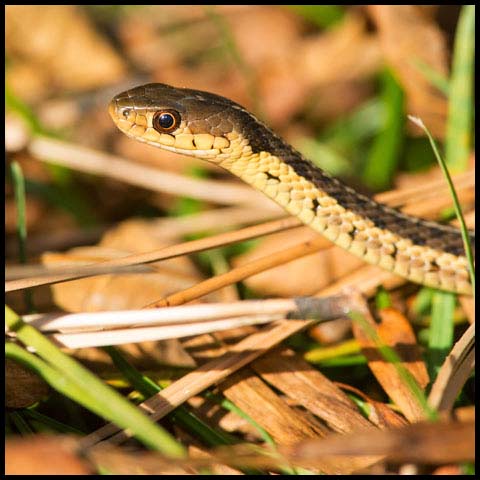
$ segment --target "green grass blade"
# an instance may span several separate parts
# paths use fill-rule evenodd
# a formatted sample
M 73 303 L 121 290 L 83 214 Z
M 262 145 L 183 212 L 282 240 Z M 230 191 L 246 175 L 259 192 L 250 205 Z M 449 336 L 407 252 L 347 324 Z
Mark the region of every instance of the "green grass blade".
M 196 415 L 183 406 L 179 406 L 167 416 L 170 420 L 204 441 L 208 445 L 212 447 L 222 445 L 227 445 L 235 443 L 236 439 L 232 436 L 215 430 L 196 416 Z M 136 390 L 140 392 L 144 397 L 148 398 L 163 390 L 158 384 L 137 370 L 134 366 L 129 363 L 118 349 L 111 346 L 102 348 L 108 353 L 115 365 Z
M 423 75 L 430 83 L 446 96 L 448 97 L 450 88 L 449 79 L 431 67 L 430 65 L 419 58 L 413 58 L 412 63 Z
M 25 419 L 22 413 L 18 411 L 9 412 L 9 419 L 10 421 L 22 435 L 30 435 L 35 433 L 29 424 Z
M 456 300 L 455 294 L 449 292 L 435 291 L 433 298 L 431 321 L 429 332 L 429 337 L 427 357 L 427 366 L 430 378 L 433 383 L 440 368 L 453 345 L 453 331 L 454 329 L 453 316 Z
M 7 84 L 5 87 L 5 109 L 14 112 L 21 117 L 28 127 L 32 133 L 49 135 L 52 133 L 44 129 L 40 121 L 31 108 L 12 92 L 12 91 Z
M 426 314 L 429 310 L 431 306 L 433 299 L 435 291 L 433 288 L 427 287 L 422 287 L 419 291 L 415 297 L 412 307 L 414 312 L 419 315 Z
M 15 201 L 17 212 L 17 232 L 19 244 L 19 257 L 20 263 L 26 263 L 26 240 L 27 236 L 26 221 L 26 211 L 25 188 L 25 183 L 22 170 L 19 164 L 15 161 L 10 165 L 13 184 Z
M 436 158 L 449 186 L 450 192 L 452 196 L 456 215 L 459 222 L 465 251 L 469 266 L 469 270 L 473 296 L 475 296 L 475 280 L 474 259 L 467 228 L 456 192 L 450 175 L 446 163 L 440 155 L 435 142 L 430 132 L 421 119 L 409 115 L 409 119 L 425 131 L 427 135 Z
M 386 289 L 381 286 L 376 293 L 375 298 L 375 302 L 377 310 L 390 307 L 392 306 L 392 303 L 390 295 Z
M 393 364 L 400 378 L 409 389 L 412 394 L 416 399 L 419 405 L 422 409 L 426 418 L 433 420 L 437 420 L 437 412 L 431 408 L 428 403 L 426 395 L 410 372 L 405 367 L 396 352 L 390 347 L 384 344 L 376 332 L 360 312 L 355 311 L 351 311 L 348 315 L 352 320 L 358 324 L 368 337 L 370 339 L 374 342 L 380 355 L 388 362 Z
M 474 102 L 473 97 L 474 53 L 475 31 L 475 5 L 464 5 L 460 13 L 455 39 L 450 84 L 447 127 L 445 149 L 445 159 L 448 166 L 453 172 L 464 171 L 467 167 L 471 146 L 471 134 Z
M 74 427 L 58 421 L 50 417 L 39 412 L 33 408 L 29 408 L 24 410 L 24 415 L 31 420 L 32 423 L 36 422 L 43 427 L 40 429 L 43 431 L 51 431 L 66 434 L 72 434 L 81 436 L 84 435 L 84 432 Z
M 322 28 L 327 28 L 333 26 L 341 21 L 344 16 L 344 10 L 342 6 L 334 5 L 288 5 L 288 8 L 292 10 L 306 19 Z
M 384 107 L 384 121 L 383 128 L 374 141 L 370 151 L 362 173 L 362 180 L 364 184 L 373 190 L 378 191 L 389 189 L 399 161 L 404 135 L 404 97 L 402 88 L 390 70 L 386 69 L 383 73 L 381 78 L 382 82 L 382 90 L 381 95 Z
M 117 392 L 106 385 L 93 374 L 59 349 L 33 327 L 24 323 L 16 313 L 6 306 L 5 311 L 6 324 L 10 330 L 16 333 L 18 339 L 27 346 L 34 348 L 40 358 L 51 368 L 49 372 L 57 376 L 49 381 L 68 382 L 72 389 L 64 392 L 67 396 L 89 408 L 95 413 L 123 428 L 128 429 L 142 442 L 149 447 L 172 457 L 183 457 L 186 453 L 184 448 L 167 432 L 153 422 L 140 410 L 125 399 Z M 28 360 L 32 360 L 29 356 Z
M 315 364 L 321 364 L 325 361 L 334 361 L 346 356 L 355 355 L 360 353 L 360 347 L 356 339 L 350 339 L 334 345 L 317 347 L 311 349 L 304 353 L 304 358 L 307 362 Z
M 366 365 L 368 362 L 366 358 L 363 354 L 354 354 L 350 355 L 347 355 L 335 358 L 326 358 L 313 363 L 317 364 L 319 368 L 334 368 L 351 367 L 361 365 Z
M 27 235 L 26 218 L 26 206 L 25 185 L 25 181 L 22 170 L 18 162 L 14 161 L 10 167 L 14 191 L 14 195 L 17 213 L 17 233 L 19 249 L 19 262 L 23 264 L 27 263 L 26 246 Z M 32 312 L 34 311 L 32 292 L 27 289 L 24 293 L 27 311 Z

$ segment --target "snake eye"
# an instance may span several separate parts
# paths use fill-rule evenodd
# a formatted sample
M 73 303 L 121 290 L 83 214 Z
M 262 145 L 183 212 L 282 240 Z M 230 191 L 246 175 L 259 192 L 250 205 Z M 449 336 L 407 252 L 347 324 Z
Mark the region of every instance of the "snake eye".
M 153 128 L 159 132 L 170 132 L 176 129 L 180 122 L 180 117 L 178 113 L 174 110 L 168 110 L 164 111 L 160 111 L 154 114 L 153 121 Z

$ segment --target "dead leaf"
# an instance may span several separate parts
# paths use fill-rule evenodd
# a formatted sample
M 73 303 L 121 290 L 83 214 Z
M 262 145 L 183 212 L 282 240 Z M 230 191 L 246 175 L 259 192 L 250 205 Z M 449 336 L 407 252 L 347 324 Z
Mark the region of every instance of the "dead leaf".
M 284 296 L 311 295 L 317 292 L 335 280 L 359 267 L 363 262 L 352 255 L 336 247 L 330 247 L 331 243 L 325 240 L 326 249 L 280 266 L 268 270 L 259 274 L 251 276 L 244 281 L 247 286 L 257 292 L 266 295 Z M 272 253 L 289 247 L 301 242 L 318 239 L 319 235 L 308 227 L 303 227 L 295 230 L 295 236 L 290 232 L 281 232 L 270 236 L 265 239 L 256 247 L 245 254 L 235 257 L 232 262 L 235 267 L 239 267 L 256 259 Z
M 399 427 L 403 426 L 407 424 L 403 417 L 394 412 L 391 407 L 370 397 L 360 390 L 350 385 L 346 385 L 335 381 L 335 384 L 345 390 L 353 392 L 369 404 L 370 410 L 368 413 L 368 418 L 373 424 L 382 429 L 386 428 Z
M 317 86 L 323 86 L 337 83 L 340 79 L 344 82 L 370 77 L 378 71 L 381 61 L 381 51 L 377 37 L 368 32 L 366 19 L 354 11 L 346 12 L 346 14 L 342 22 L 335 27 L 323 33 L 303 42 L 302 49 L 298 57 L 301 63 L 301 72 Z
M 433 87 L 416 65 L 414 61 L 421 61 L 440 74 L 447 76 L 448 72 L 448 53 L 446 41 L 436 21 L 419 6 L 415 5 L 369 5 L 368 10 L 377 27 L 381 46 L 387 63 L 392 67 L 407 95 L 407 113 L 421 118 L 435 136 L 443 138 L 445 131 L 445 124 L 447 112 L 447 100 L 443 94 Z M 414 132 L 420 133 L 419 129 L 415 127 Z
M 340 389 L 321 373 L 306 362 L 291 350 L 282 348 L 277 348 L 253 362 L 252 367 L 262 378 L 289 397 L 295 399 L 298 403 L 328 424 L 331 429 L 344 433 L 371 426 L 367 420 L 362 416 L 353 402 Z
M 402 364 L 413 376 L 421 388 L 425 388 L 429 381 L 427 370 L 420 353 L 413 330 L 407 319 L 399 312 L 391 308 L 386 308 L 379 311 L 382 322 L 378 327 L 371 318 L 367 320 L 376 331 L 382 341 L 387 345 L 395 349 L 396 353 L 402 360 Z M 367 357 L 369 366 L 378 381 L 388 395 L 398 406 L 407 419 L 411 422 L 417 421 L 424 418 L 424 412 L 411 391 L 399 375 L 394 365 L 383 360 L 373 342 L 355 321 L 353 323 L 353 331 L 362 348 L 362 353 Z
M 18 409 L 28 407 L 44 398 L 49 393 L 49 387 L 41 378 L 29 369 L 8 358 L 5 361 L 5 404 L 7 408 Z
M 61 436 L 50 436 L 42 434 L 43 435 L 31 435 L 24 438 L 18 437 L 9 437 L 6 442 L 5 447 L 5 475 L 89 475 L 94 473 L 90 465 L 77 454 L 76 450 L 78 447 L 77 441 L 71 437 Z
M 38 89 L 33 91 L 31 82 L 21 83 L 22 77 L 11 77 L 17 72 L 7 70 L 7 81 L 18 95 L 29 100 L 36 99 L 49 93 L 54 89 L 84 90 L 109 84 L 117 81 L 125 75 L 125 66 L 122 60 L 108 43 L 95 29 L 86 15 L 79 7 L 70 5 L 10 5 L 5 8 L 6 22 L 6 51 L 18 64 L 22 63 L 32 69 L 32 76 L 44 79 Z M 86 69 L 85 62 L 89 62 Z
M 120 310 L 140 308 L 169 294 L 196 284 L 202 277 L 188 257 L 185 256 L 151 264 L 153 272 L 108 275 L 104 275 L 52 285 L 55 302 L 64 309 L 71 312 L 110 310 Z M 121 257 L 129 254 L 155 250 L 171 244 L 172 239 L 161 239 L 150 231 L 151 226 L 148 222 L 133 220 L 122 223 L 115 228 L 106 232 L 98 246 L 74 248 L 66 253 L 45 253 L 42 257 L 42 261 L 45 265 L 58 266 L 65 262 L 83 264 Z
M 223 393 L 232 401 L 265 429 L 278 444 L 291 446 L 306 438 L 322 438 L 326 433 L 320 422 L 312 422 L 312 416 L 307 420 L 301 411 L 289 407 L 286 402 L 276 395 L 273 390 L 269 387 L 259 378 L 251 373 L 247 368 L 230 376 L 221 386 Z M 315 466 L 324 473 L 331 474 L 347 474 L 371 464 L 376 459 L 370 458 L 346 458 L 342 459 L 324 457 Z

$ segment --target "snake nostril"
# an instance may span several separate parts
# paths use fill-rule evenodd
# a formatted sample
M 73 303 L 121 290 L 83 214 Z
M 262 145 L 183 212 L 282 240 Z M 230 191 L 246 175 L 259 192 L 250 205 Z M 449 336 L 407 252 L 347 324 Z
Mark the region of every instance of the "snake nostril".
M 132 108 L 128 106 L 123 106 L 119 103 L 117 98 L 114 98 L 110 103 L 108 109 L 111 117 L 115 120 L 124 117 L 122 118 L 128 119 L 132 110 Z

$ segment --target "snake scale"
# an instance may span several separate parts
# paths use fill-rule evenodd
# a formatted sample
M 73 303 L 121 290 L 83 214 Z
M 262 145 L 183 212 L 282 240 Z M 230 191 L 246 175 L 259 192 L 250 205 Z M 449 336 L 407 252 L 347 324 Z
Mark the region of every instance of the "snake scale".
M 340 247 L 364 260 L 419 284 L 463 294 L 472 293 L 464 247 L 460 231 L 452 227 L 409 216 L 360 194 L 315 166 L 243 107 L 228 99 L 212 93 L 153 83 L 134 88 L 118 95 L 111 101 L 109 108 L 110 115 L 119 129 L 130 137 L 160 148 L 210 161 L 226 169 L 271 198 L 287 211 Z M 475 237 L 473 232 L 469 232 L 472 249 Z

